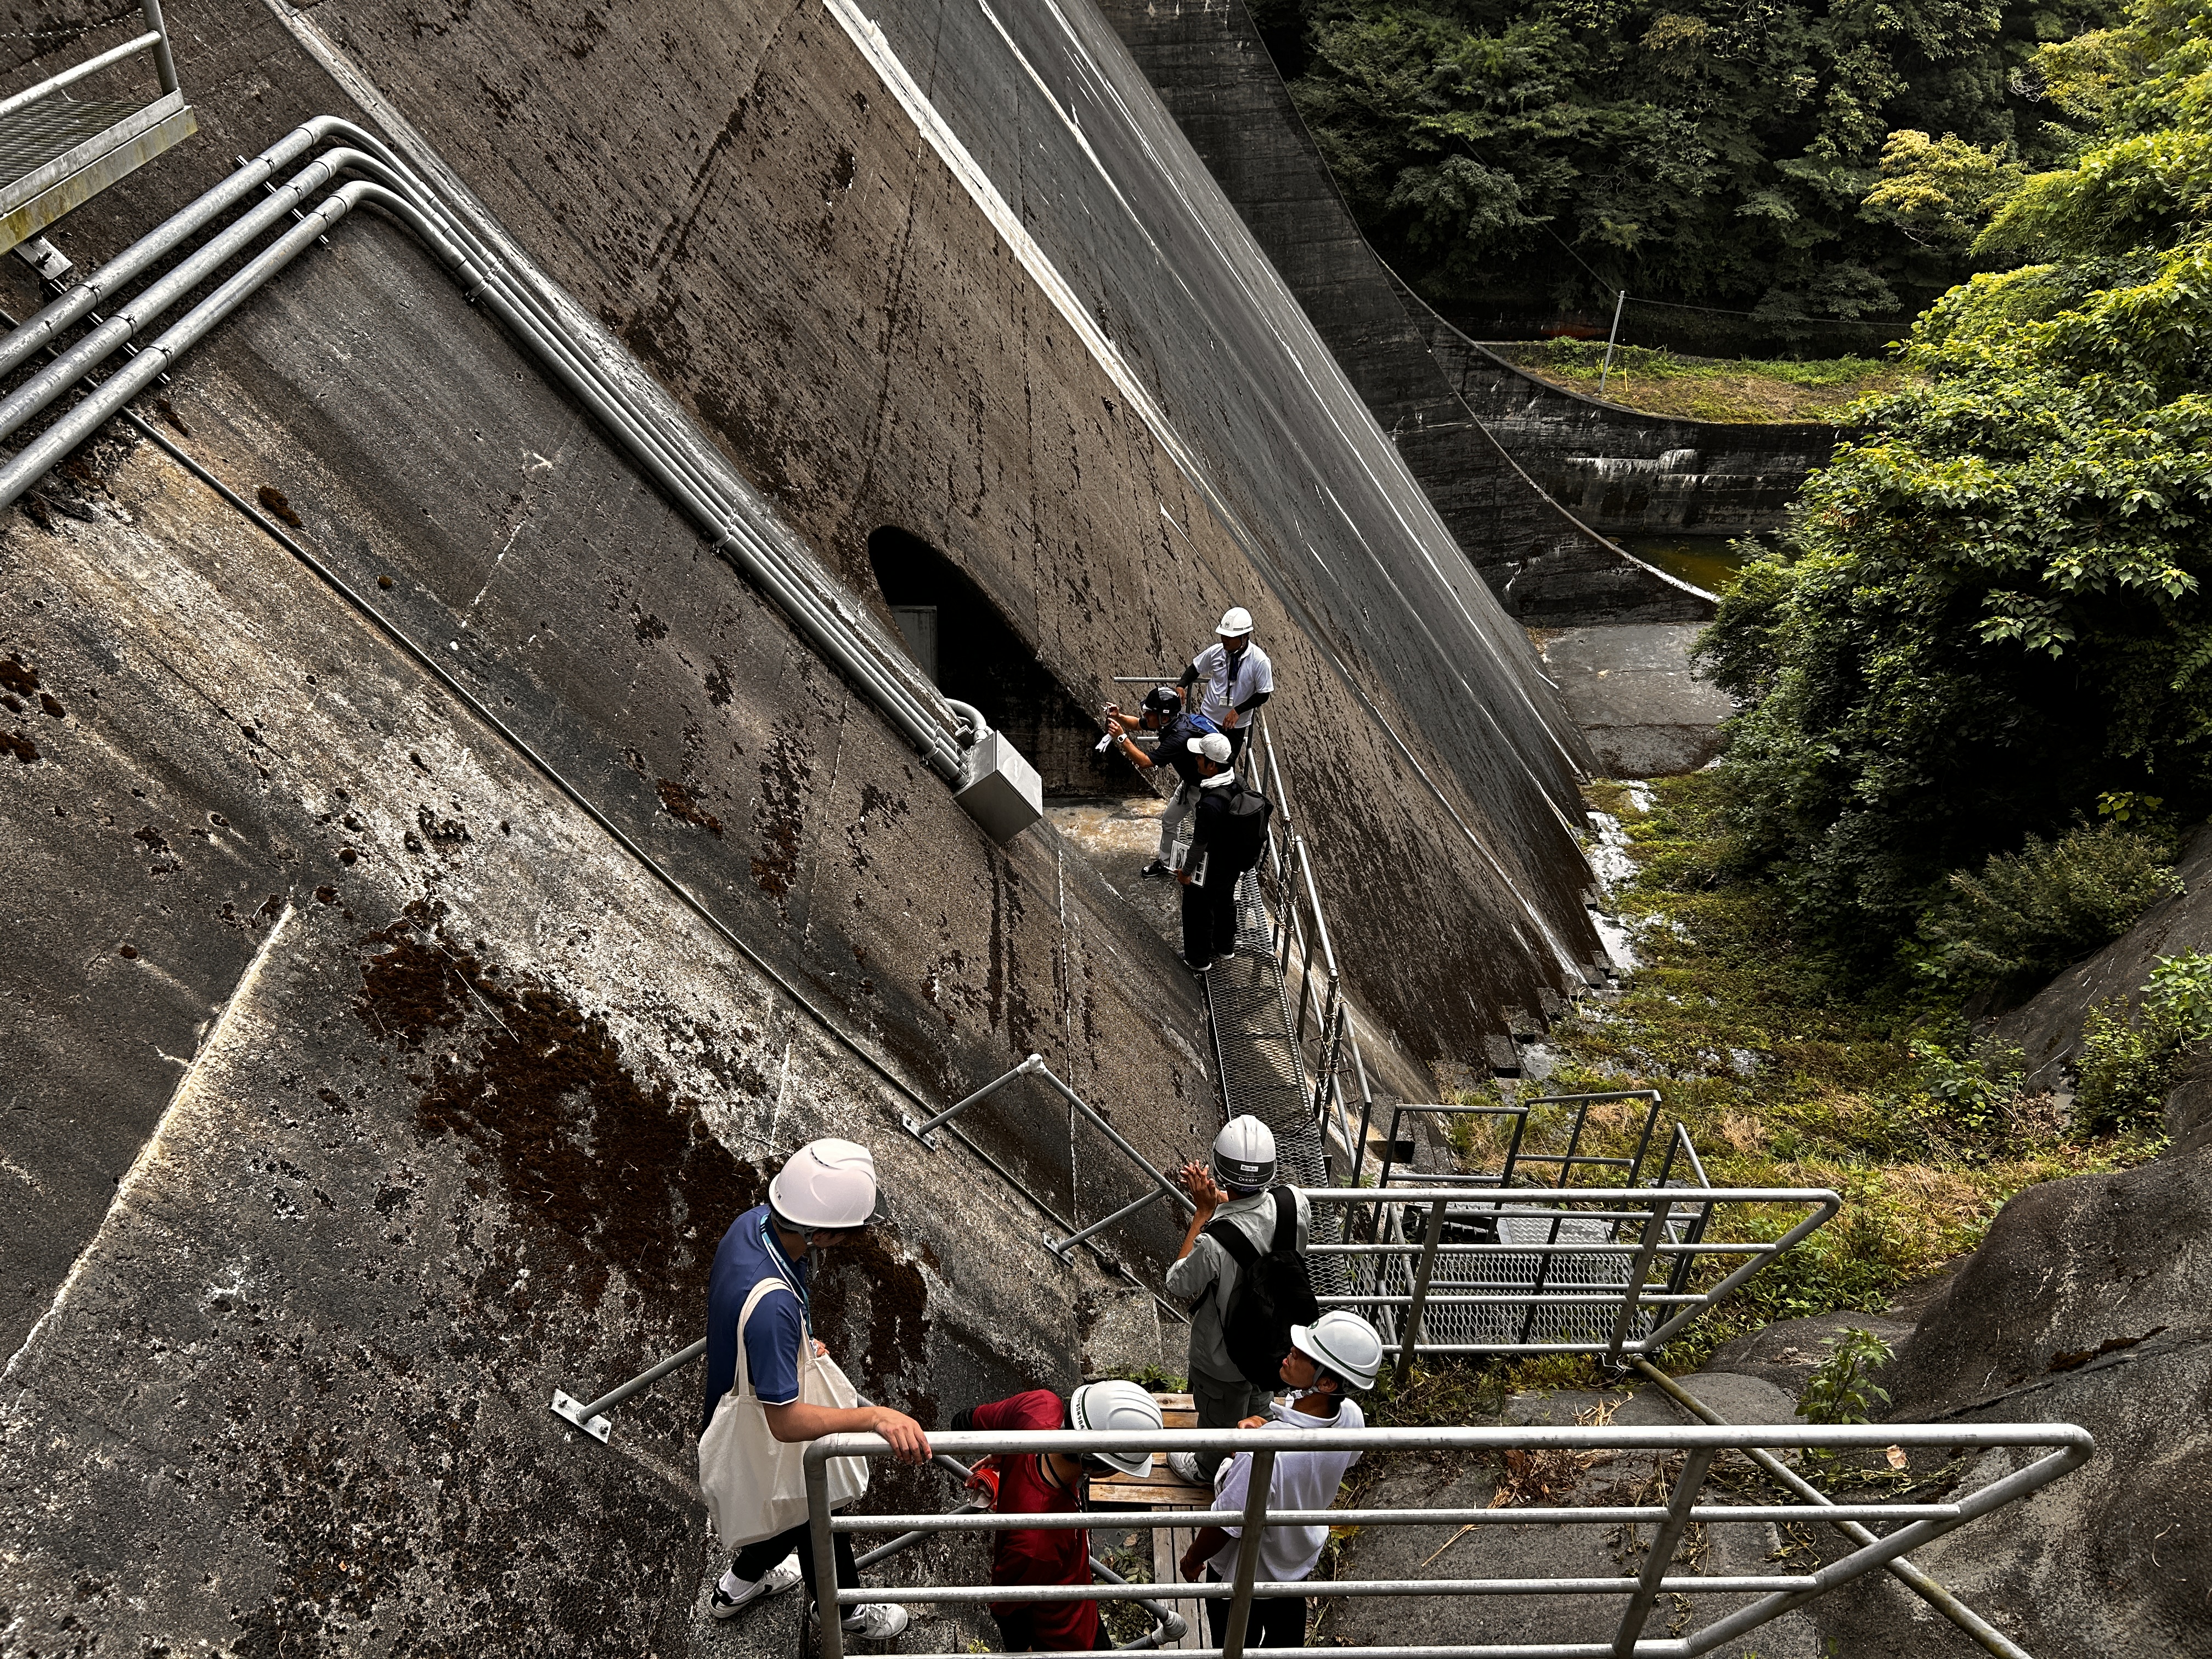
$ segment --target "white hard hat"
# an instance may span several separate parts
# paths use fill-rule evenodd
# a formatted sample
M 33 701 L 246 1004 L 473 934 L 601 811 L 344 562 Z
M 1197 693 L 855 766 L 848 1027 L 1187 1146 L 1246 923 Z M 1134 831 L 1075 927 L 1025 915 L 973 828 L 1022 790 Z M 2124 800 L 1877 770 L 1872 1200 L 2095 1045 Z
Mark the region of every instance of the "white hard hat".
M 1373 1327 L 1364 1318 L 1344 1310 L 1326 1311 L 1312 1326 L 1292 1325 L 1290 1334 L 1292 1346 L 1352 1386 L 1363 1389 L 1372 1387 L 1384 1357 L 1382 1340 Z
M 769 1183 L 769 1204 L 775 1215 L 799 1231 L 842 1231 L 883 1220 L 886 1212 L 878 1188 L 872 1155 L 867 1148 L 850 1141 L 834 1138 L 811 1141 L 790 1158 Z
M 1139 1431 L 1161 1429 L 1164 1421 L 1160 1406 L 1150 1393 L 1138 1384 L 1126 1380 L 1111 1379 L 1083 1385 L 1075 1391 L 1069 1401 L 1070 1421 L 1076 1430 L 1096 1431 Z M 1097 1451 L 1085 1454 L 1133 1478 L 1143 1478 L 1152 1466 L 1150 1449 L 1136 1450 Z
M 1224 1185 L 1232 1189 L 1255 1190 L 1269 1186 L 1274 1178 L 1277 1155 L 1274 1138 L 1267 1127 L 1255 1116 L 1245 1115 L 1231 1119 L 1217 1135 L 1212 1146 L 1212 1167 Z
M 1253 630 L 1253 619 L 1248 610 L 1240 606 L 1231 608 L 1224 613 L 1217 629 L 1218 635 L 1233 637 L 1249 635 Z
M 1216 732 L 1189 738 L 1186 745 L 1188 751 L 1222 765 L 1226 765 L 1231 758 L 1233 749 L 1229 738 L 1222 733 Z

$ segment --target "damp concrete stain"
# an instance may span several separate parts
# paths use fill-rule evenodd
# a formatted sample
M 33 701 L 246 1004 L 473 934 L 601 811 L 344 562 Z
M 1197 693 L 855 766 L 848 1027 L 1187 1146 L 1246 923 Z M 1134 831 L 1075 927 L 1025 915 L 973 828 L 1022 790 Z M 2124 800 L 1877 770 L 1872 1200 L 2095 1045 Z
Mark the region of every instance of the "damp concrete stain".
M 719 817 L 703 810 L 691 790 L 675 780 L 662 778 L 657 781 L 657 791 L 664 809 L 678 819 L 704 828 L 717 838 L 724 836 L 724 827 Z
M 437 907 L 418 901 L 404 919 L 362 939 L 380 952 L 365 959 L 356 1013 L 370 1033 L 419 1063 L 409 1080 L 423 1090 L 415 1107 L 416 1132 L 424 1143 L 456 1136 L 504 1176 L 517 1218 L 568 1258 L 572 1291 L 594 1307 L 614 1269 L 669 1309 L 690 1316 L 703 1303 L 713 1245 L 730 1215 L 755 1201 L 763 1182 L 751 1166 L 726 1150 L 666 1079 L 641 1079 L 625 1060 L 604 1016 L 588 1012 L 537 975 L 501 970 L 441 932 Z
M 753 878 L 761 889 L 780 900 L 787 897 L 797 882 L 803 839 L 805 787 L 813 772 L 806 745 L 795 732 L 783 732 L 777 734 L 760 767 L 762 794 L 754 816 L 754 828 L 763 850 L 750 862 Z
M 910 1381 L 927 1378 L 930 1322 L 927 1282 L 919 1267 L 899 1249 L 892 1226 L 866 1229 L 854 1240 L 824 1249 L 816 1259 L 810 1291 L 814 1325 L 828 1342 L 842 1339 L 842 1364 L 859 1358 L 863 1388 L 879 1398 L 897 1397 L 915 1401 L 908 1410 L 926 1427 L 934 1426 L 934 1396 L 913 1395 Z M 854 1301 L 865 1303 L 868 1326 L 865 1350 L 852 1349 L 857 1337 Z

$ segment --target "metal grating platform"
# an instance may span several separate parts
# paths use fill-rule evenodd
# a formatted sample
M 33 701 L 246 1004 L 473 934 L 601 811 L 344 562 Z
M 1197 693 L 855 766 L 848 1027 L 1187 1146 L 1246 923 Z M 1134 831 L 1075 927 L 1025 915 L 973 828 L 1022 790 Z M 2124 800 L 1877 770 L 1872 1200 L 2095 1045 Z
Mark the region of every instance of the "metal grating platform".
M 197 116 L 179 91 L 152 100 L 72 100 L 55 94 L 0 115 L 0 251 L 25 240 L 197 131 Z
M 1274 951 L 1274 936 L 1255 870 L 1239 878 L 1236 952 L 1220 961 L 1205 975 L 1209 1018 L 1226 1116 L 1250 1114 L 1267 1125 L 1276 1139 L 1279 1178 L 1303 1188 L 1330 1186 L 1321 1130 L 1310 1116 L 1311 1093 L 1293 1030 L 1287 987 Z M 1310 1273 L 1317 1295 L 1342 1294 L 1347 1288 L 1347 1276 L 1340 1257 L 1310 1258 Z M 1332 1211 L 1315 1216 L 1314 1243 L 1339 1243 L 1342 1236 L 1341 1213 Z

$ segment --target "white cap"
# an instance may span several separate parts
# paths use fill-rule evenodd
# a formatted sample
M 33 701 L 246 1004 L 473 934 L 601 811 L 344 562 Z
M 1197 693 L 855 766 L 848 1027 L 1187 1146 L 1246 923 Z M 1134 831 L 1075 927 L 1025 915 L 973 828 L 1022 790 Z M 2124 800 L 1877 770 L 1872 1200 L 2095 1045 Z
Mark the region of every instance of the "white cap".
M 886 1212 L 878 1189 L 872 1156 L 869 1149 L 851 1141 L 831 1138 L 811 1141 L 790 1158 L 770 1182 L 769 1198 L 774 1214 L 799 1231 L 843 1231 L 883 1220 Z
M 1253 630 L 1253 619 L 1248 610 L 1240 606 L 1231 608 L 1224 613 L 1217 629 L 1218 635 L 1233 637 L 1249 635 Z
M 1292 1346 L 1334 1375 L 1359 1389 L 1371 1387 L 1379 1371 L 1383 1356 L 1382 1342 L 1372 1326 L 1364 1318 L 1344 1310 L 1332 1310 L 1322 1315 L 1312 1326 L 1292 1325 L 1290 1334 Z
M 1160 1405 L 1147 1390 L 1133 1382 L 1112 1378 L 1080 1386 L 1069 1399 L 1070 1424 L 1079 1431 L 1132 1432 L 1161 1429 L 1164 1420 Z M 1146 1475 L 1152 1466 L 1152 1451 L 1148 1449 L 1096 1451 L 1085 1454 L 1134 1479 Z
M 1186 745 L 1188 751 L 1225 766 L 1230 761 L 1233 752 L 1229 738 L 1218 732 L 1206 733 L 1189 739 Z
M 1212 1146 L 1212 1167 L 1224 1186 L 1233 1190 L 1255 1191 L 1268 1186 L 1273 1179 L 1276 1165 L 1276 1145 L 1271 1131 L 1261 1120 L 1248 1114 L 1231 1119 L 1217 1135 Z

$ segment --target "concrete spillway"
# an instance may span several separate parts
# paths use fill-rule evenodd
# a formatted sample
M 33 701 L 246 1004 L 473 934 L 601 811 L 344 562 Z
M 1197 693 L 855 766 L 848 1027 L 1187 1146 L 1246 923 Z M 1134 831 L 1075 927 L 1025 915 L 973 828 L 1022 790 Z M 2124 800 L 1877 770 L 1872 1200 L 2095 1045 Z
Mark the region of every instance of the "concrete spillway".
M 1036 1247 L 1041 1206 L 1087 1222 L 1130 1198 L 1135 1176 L 1037 1098 L 1010 1091 L 963 1121 L 976 1146 L 926 1152 L 895 1127 L 902 1106 L 949 1100 L 1035 1048 L 1157 1160 L 1196 1149 L 1216 1121 L 1198 1001 L 1159 935 L 1048 828 L 994 847 L 915 755 L 403 234 L 358 216 L 240 310 L 143 407 L 168 438 L 322 562 L 516 735 L 501 738 L 233 506 L 127 433 L 88 450 L 0 530 L 10 747 L 0 762 L 11 943 L 1 968 L 4 1133 L 5 1599 L 27 1651 L 82 1640 L 338 1650 L 681 1649 L 700 1547 L 684 1467 L 696 1401 L 673 1383 L 642 1403 L 614 1452 L 580 1456 L 546 1392 L 611 1378 L 696 1335 L 705 1256 L 780 1152 L 828 1130 L 876 1144 L 898 1210 L 888 1243 L 827 1281 L 822 1309 L 865 1387 L 927 1414 L 985 1390 L 1066 1379 L 1136 1310 L 1171 1238 L 1158 1217 L 1070 1269 Z M 1472 1049 L 1499 1007 L 1565 982 L 1593 951 L 1571 828 L 1582 749 L 1548 683 L 1103 21 L 1084 6 L 636 7 L 557 18 L 483 0 L 449 14 L 329 0 L 308 12 L 215 0 L 171 14 L 203 135 L 74 214 L 56 234 L 89 267 L 310 114 L 351 112 L 444 166 L 687 407 L 831 579 L 878 607 L 870 532 L 895 526 L 942 551 L 1072 699 L 1101 702 L 1114 672 L 1172 670 L 1232 602 L 1252 607 L 1282 688 L 1268 714 L 1343 912 L 1346 976 L 1411 1060 Z M 652 856 L 656 874 L 576 805 L 580 798 Z

